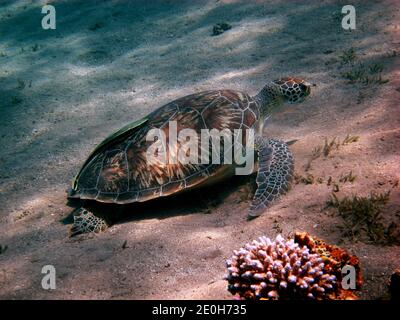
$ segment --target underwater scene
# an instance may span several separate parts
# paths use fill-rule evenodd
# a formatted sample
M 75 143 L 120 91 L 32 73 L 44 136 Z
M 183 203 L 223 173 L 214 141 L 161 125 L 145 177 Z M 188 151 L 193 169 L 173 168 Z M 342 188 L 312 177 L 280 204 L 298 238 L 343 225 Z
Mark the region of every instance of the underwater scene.
M 220 300 L 240 304 L 223 314 L 244 315 L 249 300 L 400 300 L 400 2 L 393 0 L 383 1 L 185 0 L 112 0 L 108 1 L 42 0 L 0 0 L 0 300 Z M 192 311 L 155 304 L 152 315 L 171 314 L 182 317 Z M 209 314 L 221 314 L 221 308 L 210 309 Z

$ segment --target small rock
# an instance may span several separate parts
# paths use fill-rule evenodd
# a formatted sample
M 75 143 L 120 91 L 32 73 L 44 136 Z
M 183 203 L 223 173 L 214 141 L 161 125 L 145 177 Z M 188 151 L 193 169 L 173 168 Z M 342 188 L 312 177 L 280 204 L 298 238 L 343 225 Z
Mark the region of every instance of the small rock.
M 229 24 L 225 22 L 221 22 L 223 23 L 219 23 L 215 25 L 214 24 L 213 31 L 212 35 L 215 36 L 219 35 L 232 28 L 233 27 Z

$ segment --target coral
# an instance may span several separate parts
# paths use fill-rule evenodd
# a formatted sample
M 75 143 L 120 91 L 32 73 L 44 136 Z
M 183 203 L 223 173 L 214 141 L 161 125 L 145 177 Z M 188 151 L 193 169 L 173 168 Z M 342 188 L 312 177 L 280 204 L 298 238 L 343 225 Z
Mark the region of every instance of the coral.
M 356 288 L 360 289 L 363 283 L 359 259 L 355 255 L 351 255 L 346 251 L 336 246 L 325 243 L 324 241 L 315 237 L 311 237 L 307 232 L 295 232 L 295 242 L 301 246 L 305 246 L 309 248 L 311 253 L 317 253 L 321 256 L 325 264 L 325 272 L 333 273 L 341 282 L 342 277 L 341 270 L 346 264 L 354 267 L 356 271 Z M 342 299 L 351 299 L 356 297 L 351 291 L 338 288 L 340 291 L 338 296 Z
M 326 245 L 320 240 L 316 241 L 305 233 L 296 233 L 295 239 L 284 240 L 279 234 L 274 241 L 266 237 L 262 237 L 234 252 L 233 256 L 226 262 L 229 275 L 225 277 L 228 282 L 228 290 L 234 295 L 243 299 L 315 299 L 319 300 L 326 299 L 356 299 L 357 297 L 350 291 L 342 289 L 340 284 L 341 278 L 340 268 L 348 263 L 356 267 L 358 278 L 357 284 L 361 286 L 361 277 L 358 259 L 349 255 L 344 251 L 336 247 Z

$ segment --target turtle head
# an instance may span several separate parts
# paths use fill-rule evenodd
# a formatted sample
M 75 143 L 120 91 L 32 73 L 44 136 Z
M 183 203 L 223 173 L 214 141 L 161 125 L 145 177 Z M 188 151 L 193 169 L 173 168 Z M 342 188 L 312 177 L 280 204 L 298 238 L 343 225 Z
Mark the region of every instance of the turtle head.
M 310 94 L 311 90 L 311 84 L 302 79 L 291 77 L 285 77 L 272 81 L 273 86 L 275 86 L 278 92 L 277 94 L 282 96 L 284 100 L 290 103 L 299 103 L 303 101 Z
M 284 77 L 279 79 L 269 82 L 260 92 L 257 97 L 262 107 L 265 111 L 271 111 L 272 108 L 278 105 L 282 102 L 295 103 L 299 103 L 303 101 L 310 94 L 311 88 L 311 84 L 302 79 L 297 78 L 293 77 Z

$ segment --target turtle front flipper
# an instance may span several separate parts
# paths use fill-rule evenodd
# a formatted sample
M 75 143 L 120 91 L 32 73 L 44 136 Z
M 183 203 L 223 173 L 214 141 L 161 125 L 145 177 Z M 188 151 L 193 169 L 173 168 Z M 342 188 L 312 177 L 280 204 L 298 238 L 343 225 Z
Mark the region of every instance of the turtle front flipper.
M 264 209 L 268 207 L 270 203 L 286 192 L 288 190 L 290 182 L 292 178 L 294 165 L 293 157 L 287 144 L 279 140 L 273 139 L 268 139 L 258 136 L 255 140 L 255 146 L 258 152 L 258 171 L 256 181 L 258 186 L 251 205 L 250 208 L 248 217 L 249 219 L 254 218 L 260 215 Z
M 73 221 L 74 219 L 73 225 L 71 228 L 71 232 L 70 237 L 73 237 L 79 234 L 89 233 L 93 232 L 98 233 L 107 229 L 109 225 L 106 220 L 93 214 L 93 213 L 84 208 L 78 208 L 73 214 Z

